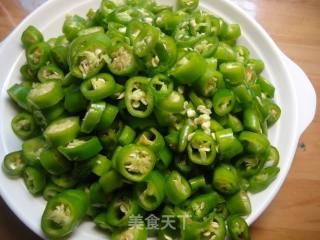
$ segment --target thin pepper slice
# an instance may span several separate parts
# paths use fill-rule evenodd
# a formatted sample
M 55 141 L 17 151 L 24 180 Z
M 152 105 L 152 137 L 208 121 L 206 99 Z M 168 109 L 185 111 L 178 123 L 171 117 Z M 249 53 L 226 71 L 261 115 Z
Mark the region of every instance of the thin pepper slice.
M 58 151 L 54 149 L 46 148 L 41 152 L 40 157 L 40 162 L 43 168 L 49 173 L 53 175 L 59 175 L 65 173 L 69 170 L 71 169 L 71 163 L 61 155 Z
M 215 112 L 218 116 L 224 116 L 231 112 L 233 110 L 235 103 L 235 98 L 234 94 L 231 90 L 224 88 L 226 89 L 218 89 L 214 95 L 213 98 L 213 108 Z
M 80 16 L 76 15 L 72 15 L 74 16 L 67 16 L 64 22 L 63 27 L 63 32 L 68 40 L 71 41 L 75 39 L 80 31 L 86 28 L 86 24 L 87 24 L 86 20 Z
M 79 118 L 77 117 L 66 117 L 68 118 L 64 118 L 53 121 L 45 130 L 43 134 L 47 141 L 51 143 L 55 146 L 61 146 L 66 144 L 73 140 L 75 138 L 76 138 L 80 130 L 79 122 Z
M 50 59 L 50 47 L 47 43 L 43 42 L 42 42 L 31 45 L 26 51 L 26 57 L 28 65 L 32 68 L 31 69 L 37 70 L 42 66 L 46 64 Z
M 209 135 L 205 134 L 202 130 L 197 130 L 192 137 L 188 145 L 187 149 L 189 158 L 193 163 L 201 165 L 208 165 L 212 164 L 215 159 L 216 155 L 216 150 L 215 148 L 216 146 L 213 139 L 211 135 Z
M 17 151 L 9 153 L 5 156 L 2 165 L 2 169 L 6 175 L 12 178 L 20 177 L 22 174 L 26 166 L 26 163 L 23 157 L 22 151 Z
M 112 75 L 104 73 L 101 73 L 83 82 L 82 83 L 80 88 L 83 95 L 89 100 L 94 101 L 94 102 L 99 101 L 110 96 L 115 93 L 116 87 L 116 83 Z
M 34 44 L 41 42 L 44 40 L 42 33 L 34 26 L 31 25 L 27 27 L 22 34 L 21 39 L 22 44 L 23 42 L 24 47 L 28 48 L 29 47 Z
M 227 219 L 227 221 L 228 231 L 231 238 L 231 240 L 250 240 L 251 238 L 249 230 L 249 227 L 245 220 L 242 217 L 235 215 L 231 216 Z
M 247 191 L 241 190 L 227 198 L 226 202 L 226 206 L 228 210 L 231 214 L 237 214 L 243 216 L 249 215 L 251 212 L 251 205 L 250 200 L 246 192 Z
M 153 151 L 156 153 L 161 151 L 164 148 L 165 144 L 164 138 L 158 130 L 154 128 L 151 128 L 144 131 L 138 136 L 136 140 L 136 144 L 141 145 L 147 146 L 148 147 Z
M 147 147 L 142 145 L 131 144 L 125 146 L 120 149 L 118 153 L 115 157 L 115 166 L 118 171 L 127 179 L 132 181 L 139 182 L 143 180 L 150 172 L 154 168 L 156 160 L 156 156 L 155 156 L 154 152 Z
M 47 143 L 45 142 L 44 138 L 39 136 L 40 137 L 36 137 L 23 142 L 22 147 L 22 152 L 23 158 L 29 166 L 36 166 L 36 167 L 40 166 L 40 156 L 42 151 L 47 147 Z
M 71 84 L 71 85 L 65 88 L 64 91 L 65 95 L 64 102 L 64 107 L 66 110 L 68 112 L 72 114 L 78 113 L 83 111 L 86 109 L 87 103 L 86 99 L 85 98 L 81 92 L 79 86 L 75 84 Z
M 126 83 L 125 98 L 125 104 L 128 111 L 132 116 L 142 118 L 148 117 L 152 112 L 154 104 L 154 101 L 153 96 L 151 90 L 149 86 L 149 81 L 147 78 L 143 77 L 134 77 L 129 79 Z
M 86 113 L 82 121 L 81 126 L 81 132 L 86 133 L 91 133 L 98 125 L 101 119 L 103 113 L 106 107 L 106 103 L 104 102 L 94 102 L 90 104 Z
M 31 89 L 31 87 L 24 84 L 14 84 L 14 85 L 10 87 L 7 91 L 7 92 L 10 97 L 18 106 L 27 111 L 31 110 L 30 109 L 29 102 L 28 104 L 27 97 Z
M 243 147 L 241 143 L 234 135 L 232 130 L 230 129 L 223 129 L 225 130 L 220 130 L 215 133 L 216 139 L 217 140 L 220 157 L 227 160 L 230 159 L 243 152 Z
M 142 29 L 133 42 L 133 46 L 135 54 L 139 57 L 143 57 L 148 55 L 154 48 L 158 42 L 160 33 L 159 32 L 156 28 L 148 24 L 143 24 Z
M 43 172 L 37 168 L 29 166 L 25 168 L 23 174 L 23 178 L 25 185 L 30 193 L 34 195 L 40 194 L 42 192 L 46 185 L 46 177 L 44 173 L 45 172 Z
M 279 167 L 275 166 L 270 166 L 272 167 L 267 167 L 260 170 L 257 174 L 252 176 L 249 180 L 249 186 L 248 190 L 252 193 L 255 193 L 260 192 L 267 188 L 275 179 L 280 170 Z
M 140 207 L 147 211 L 152 211 L 158 208 L 164 199 L 165 197 L 165 179 L 161 173 L 157 171 L 151 171 L 147 177 L 141 182 L 136 185 L 134 190 L 138 203 Z
M 51 107 L 55 105 L 62 100 L 64 96 L 62 88 L 60 83 L 55 81 L 47 81 L 47 82 L 36 84 L 34 88 L 32 88 L 27 97 L 28 102 L 36 108 L 41 109 Z
M 172 203 L 176 205 L 181 203 L 185 200 L 190 197 L 191 193 L 191 188 L 188 182 L 180 173 L 176 171 L 172 171 L 168 177 L 167 177 L 165 190 L 167 199 Z
M 32 115 L 28 113 L 24 112 L 17 114 L 13 119 L 12 118 L 11 125 L 12 129 L 14 132 L 20 139 L 25 140 L 30 138 L 36 136 L 38 132 L 37 129 L 36 124 L 34 120 Z
M 244 146 L 244 147 L 248 152 L 256 154 L 261 154 L 265 153 L 268 148 L 270 144 L 266 136 L 265 135 L 252 132 L 248 131 L 243 131 L 239 136 L 239 140 L 241 141 Z
M 118 107 L 115 106 L 110 104 L 106 104 L 105 110 L 103 112 L 101 116 L 100 122 L 99 123 L 97 127 L 98 130 L 102 132 L 105 132 L 112 124 L 114 122 L 119 111 Z
M 41 223 L 41 227 L 46 236 L 56 239 L 57 238 L 62 238 L 73 232 L 80 223 L 84 217 L 89 207 L 89 201 L 87 195 L 83 191 L 79 190 L 75 190 L 67 190 L 63 192 L 58 194 L 52 198 L 48 201 L 44 212 L 42 216 Z
M 108 194 L 124 186 L 124 182 L 121 175 L 115 170 L 111 169 L 112 170 L 108 171 L 100 177 L 99 182 L 103 190 L 106 194 Z
M 58 148 L 59 152 L 63 154 L 66 158 L 72 161 L 83 161 L 91 158 L 97 155 L 102 149 L 103 148 L 99 140 L 96 136 L 92 137 L 88 137 L 84 138 L 74 139 L 65 146 L 59 146 Z
M 239 184 L 239 178 L 236 170 L 232 165 L 228 164 L 220 164 L 220 165 L 214 168 L 213 179 L 213 185 L 215 189 L 224 194 L 232 194 L 238 191 L 240 187 Z
M 40 82 L 55 81 L 61 81 L 64 77 L 64 73 L 61 69 L 56 66 L 52 64 L 48 65 L 46 65 L 41 67 L 38 72 L 37 75 L 38 79 Z

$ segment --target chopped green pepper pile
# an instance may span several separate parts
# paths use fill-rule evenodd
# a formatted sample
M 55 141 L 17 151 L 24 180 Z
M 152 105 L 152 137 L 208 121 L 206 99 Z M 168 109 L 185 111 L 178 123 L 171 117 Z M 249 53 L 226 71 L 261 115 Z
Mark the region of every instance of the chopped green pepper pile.
M 12 119 L 12 130 L 23 141 L 22 150 L 8 154 L 3 161 L 3 170 L 11 178 L 22 177 L 30 193 L 43 196 L 47 203 L 41 222 L 42 231 L 50 239 L 64 238 L 73 232 L 84 218 L 90 219 L 100 228 L 112 234 L 112 239 L 141 240 L 154 235 L 161 239 L 190 239 L 223 240 L 227 236 L 234 240 L 250 240 L 248 226 L 242 217 L 249 215 L 252 210 L 247 192 L 256 193 L 265 190 L 278 174 L 279 152 L 267 139 L 267 131 L 280 117 L 281 110 L 273 100 L 275 88 L 261 75 L 264 69 L 263 61 L 251 57 L 248 48 L 235 43 L 242 33 L 238 24 L 231 24 L 198 8 L 199 0 L 178 0 L 177 10 L 146 0 L 126 0 L 122 6 L 108 0 L 103 0 L 98 10 L 89 10 L 86 19 L 77 15 L 67 17 L 64 23 L 61 36 L 45 41 L 41 32 L 32 25 L 23 32 L 22 43 L 26 50 L 26 64 L 21 67 L 22 82 L 14 84 L 7 93 L 22 111 Z

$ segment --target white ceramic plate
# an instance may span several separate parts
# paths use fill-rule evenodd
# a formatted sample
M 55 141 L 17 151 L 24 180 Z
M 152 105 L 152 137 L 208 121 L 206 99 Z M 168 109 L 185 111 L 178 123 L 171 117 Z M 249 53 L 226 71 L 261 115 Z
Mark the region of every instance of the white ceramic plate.
M 242 30 L 242 35 L 240 42 L 248 46 L 252 56 L 263 59 L 266 65 L 266 69 L 263 74 L 268 79 L 276 86 L 276 100 L 282 110 L 282 115 L 279 121 L 270 131 L 269 137 L 272 144 L 278 148 L 281 156 L 280 165 L 281 170 L 277 178 L 268 189 L 258 194 L 251 195 L 252 213 L 246 220 L 250 224 L 263 212 L 279 190 L 290 168 L 300 135 L 309 124 L 314 116 L 316 104 L 315 92 L 310 82 L 301 69 L 286 57 L 282 53 L 262 27 L 249 17 L 239 8 L 225 0 L 201 0 L 201 7 L 224 18 L 230 22 L 240 23 Z M 25 62 L 24 52 L 20 43 L 21 32 L 30 24 L 37 26 L 44 34 L 47 39 L 61 33 L 61 27 L 67 14 L 72 14 L 76 13 L 84 16 L 88 8 L 95 8 L 99 6 L 100 0 L 79 0 L 75 1 L 57 0 L 51 0 L 44 4 L 25 19 L 6 39 L 0 47 L 0 112 L 1 116 L 0 133 L 0 158 L 3 159 L 4 155 L 12 151 L 20 149 L 21 142 L 14 135 L 9 124 L 16 112 L 6 93 L 6 89 L 14 83 L 20 81 L 19 67 Z M 43 236 L 40 227 L 40 219 L 46 203 L 40 198 L 35 198 L 28 193 L 21 180 L 9 180 L 0 170 L 0 189 L 1 195 L 8 205 L 23 222 L 38 235 Z M 84 239 L 88 240 L 105 239 L 105 235 L 97 230 L 92 223 L 86 222 L 72 235 L 70 239 Z M 170 4 L 171 0 L 162 0 L 161 3 Z

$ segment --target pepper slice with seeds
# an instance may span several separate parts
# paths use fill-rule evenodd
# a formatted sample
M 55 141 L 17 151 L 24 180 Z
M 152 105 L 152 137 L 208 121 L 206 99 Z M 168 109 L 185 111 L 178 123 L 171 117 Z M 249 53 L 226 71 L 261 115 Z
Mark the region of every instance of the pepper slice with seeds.
M 89 205 L 89 201 L 87 195 L 83 191 L 76 189 L 78 190 L 67 190 L 63 192 L 58 194 L 50 199 L 47 204 L 41 220 L 41 227 L 46 236 L 53 239 L 61 238 L 66 236 L 72 232 L 79 225 L 81 221 L 84 217 L 88 209 Z

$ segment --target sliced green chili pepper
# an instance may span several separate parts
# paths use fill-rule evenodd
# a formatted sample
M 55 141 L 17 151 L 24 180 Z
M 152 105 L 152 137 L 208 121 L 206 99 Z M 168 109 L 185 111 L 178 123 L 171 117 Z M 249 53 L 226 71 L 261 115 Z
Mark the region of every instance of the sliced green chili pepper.
M 235 163 L 235 167 L 236 167 L 240 176 L 245 177 L 249 177 L 254 175 L 258 173 L 263 166 L 265 162 L 265 158 L 262 156 L 251 154 L 247 154 L 243 156 L 242 156 L 238 159 L 237 159 Z
M 60 175 L 51 175 L 51 181 L 58 186 L 64 188 L 64 189 L 68 189 L 73 187 L 78 183 L 78 179 L 75 179 L 71 174 L 67 173 L 66 174 Z
M 43 196 L 46 201 L 50 201 L 48 200 L 52 198 L 55 196 L 60 193 L 64 191 L 64 189 L 52 183 L 48 183 L 44 189 L 43 192 Z
M 118 142 L 118 139 L 123 127 L 123 123 L 120 121 L 114 121 L 114 122 L 111 127 L 106 130 L 103 134 L 99 136 L 99 138 L 103 146 L 104 150 L 108 151 L 109 152 L 113 151 L 117 146 Z
M 105 110 L 103 112 L 99 123 L 97 129 L 100 131 L 105 132 L 112 124 L 114 122 L 119 111 L 119 109 L 115 106 L 110 104 L 106 104 Z
M 265 67 L 264 62 L 262 60 L 258 59 L 249 59 L 247 62 L 247 66 L 252 69 L 257 73 L 255 74 L 259 74 L 262 73 Z
M 248 152 L 256 154 L 263 154 L 268 148 L 270 144 L 266 136 L 265 135 L 247 131 L 243 131 L 239 136 L 239 140 L 241 141 L 244 146 L 244 147 Z
M 38 69 L 42 66 L 46 64 L 50 59 L 50 47 L 47 43 L 43 42 L 42 42 L 31 45 L 26 51 L 26 57 L 28 65 L 32 68 L 31 69 L 37 70 Z
M 190 52 L 183 57 L 179 60 L 170 72 L 170 73 L 175 79 L 177 84 L 190 84 L 197 80 L 199 78 L 205 73 L 206 69 L 206 63 L 203 57 L 198 53 L 194 52 Z
M 116 168 L 123 176 L 129 180 L 133 181 L 138 182 L 142 181 L 150 172 L 154 167 L 156 161 L 156 157 L 152 150 L 147 147 L 142 145 L 131 144 L 125 146 L 121 148 L 119 152 L 115 158 L 115 162 Z
M 252 107 L 248 107 L 244 109 L 243 114 L 243 120 L 244 126 L 247 130 L 258 133 L 262 133 L 262 127 L 261 129 L 260 119 L 256 110 Z
M 170 175 L 167 177 L 165 190 L 167 199 L 172 203 L 176 205 L 179 204 L 191 196 L 191 188 L 188 182 L 180 173 L 176 171 L 172 171 Z
M 257 83 L 260 87 L 262 92 L 266 94 L 268 97 L 273 98 L 274 96 L 275 89 L 273 85 L 267 80 L 261 76 L 259 76 L 257 80 Z
M 77 117 L 66 117 L 68 118 L 64 118 L 53 121 L 45 130 L 43 134 L 47 141 L 51 143 L 55 146 L 61 146 L 66 144 L 73 140 L 75 138 L 76 138 L 80 130 L 79 122 L 79 118 Z
M 243 152 L 243 147 L 241 143 L 234 135 L 231 129 L 223 129 L 225 130 L 220 130 L 215 133 L 216 138 L 218 145 L 220 157 L 227 160 L 232 158 L 237 155 Z
M 193 128 L 191 124 L 187 123 L 186 122 L 180 130 L 179 132 L 178 145 L 178 149 L 177 147 L 178 152 L 184 152 L 186 150 L 188 143 L 189 139 L 188 139 L 190 134 L 191 134 L 194 129 Z
M 160 172 L 156 171 L 151 171 L 149 175 L 141 182 L 136 185 L 135 186 L 135 193 L 138 203 L 140 207 L 147 211 L 152 211 L 159 207 L 163 200 L 164 200 L 165 194 L 165 179 Z
M 108 171 L 100 177 L 99 182 L 103 190 L 106 194 L 110 193 L 120 188 L 124 185 L 124 183 L 120 174 L 116 171 L 112 169 L 113 170 Z
M 190 179 L 188 181 L 190 185 L 192 192 L 195 192 L 200 189 L 206 186 L 206 181 L 203 175 L 202 176 L 198 176 Z
M 22 150 L 23 158 L 29 166 L 40 166 L 40 156 L 42 151 L 47 147 L 47 143 L 45 141 L 42 137 L 36 137 L 23 142 L 22 146 Z
M 216 150 L 215 148 L 216 146 L 213 139 L 211 135 L 208 135 L 201 130 L 197 130 L 192 137 L 188 145 L 187 149 L 189 158 L 193 163 L 201 165 L 208 165 L 212 164 L 215 159 L 216 155 Z
M 92 27 L 80 30 L 77 35 L 79 36 L 88 35 L 96 33 L 104 33 L 104 28 L 99 26 L 96 26 Z
M 58 149 L 65 157 L 72 161 L 81 161 L 86 160 L 95 156 L 101 151 L 103 147 L 102 146 L 98 138 L 96 137 L 93 137 L 89 138 L 84 138 L 74 139 L 65 146 L 59 146 Z
M 64 108 L 70 113 L 74 114 L 86 110 L 87 102 L 85 98 L 81 92 L 79 86 L 78 86 L 75 84 L 71 84 L 71 85 L 64 89 L 65 94 L 64 103 Z
M 127 145 L 131 143 L 133 143 L 134 140 L 136 136 L 136 134 L 135 130 L 130 127 L 131 126 L 125 125 L 120 134 L 119 137 L 118 141 L 120 145 Z
M 248 190 L 253 193 L 261 192 L 262 191 L 268 187 L 275 179 L 280 170 L 277 166 L 271 166 L 273 167 L 268 167 L 261 169 L 261 171 L 249 179 L 249 186 Z
M 69 170 L 71 169 L 71 163 L 66 159 L 57 151 L 53 149 L 48 148 L 41 151 L 40 158 L 40 162 L 43 168 L 49 173 L 53 175 L 59 175 L 65 173 Z
M 68 46 L 54 46 L 51 50 L 51 54 L 54 61 L 61 69 L 66 70 L 68 69 L 68 64 L 67 60 L 68 56 Z
M 226 206 L 228 210 L 231 214 L 237 214 L 243 216 L 249 215 L 251 212 L 251 206 L 249 198 L 246 192 L 242 190 L 241 190 L 236 193 L 228 198 L 226 202 Z
M 279 162 L 280 156 L 279 152 L 277 148 L 273 146 L 270 146 L 270 147 L 267 154 L 266 160 L 264 164 L 264 168 L 267 167 L 273 167 L 277 166 Z
M 160 37 L 152 52 L 145 57 L 145 64 L 147 68 L 147 74 L 150 74 L 163 73 L 170 69 L 175 63 L 177 58 L 177 47 L 174 40 L 170 37 L 165 35 L 160 35 Z
M 136 72 L 138 68 L 138 64 L 136 59 L 133 53 L 133 49 L 128 45 L 125 43 L 119 43 L 112 47 L 111 52 L 110 50 L 109 58 L 107 62 L 109 70 L 115 75 L 124 76 L 129 76 Z
M 84 96 L 89 100 L 94 101 L 99 101 L 110 96 L 115 93 L 116 87 L 116 83 L 112 75 L 104 73 L 95 76 L 85 81 L 81 84 L 81 91 Z
M 196 52 L 200 53 L 203 57 L 207 58 L 212 56 L 216 50 L 218 46 L 218 38 L 214 36 L 210 36 L 212 37 L 206 37 L 202 39 L 199 40 L 193 47 Z
M 144 131 L 140 134 L 136 140 L 136 144 L 141 145 L 147 146 L 148 147 L 153 151 L 156 153 L 161 151 L 164 148 L 165 144 L 164 138 L 158 130 L 154 128 L 150 128 L 150 129 Z
M 228 44 L 221 42 L 219 42 L 219 44 L 213 56 L 221 62 L 228 62 L 235 61 L 236 59 L 236 54 L 234 50 Z
M 227 219 L 227 221 L 228 231 L 231 238 L 231 240 L 250 240 L 251 238 L 248 225 L 247 224 L 245 220 L 239 216 L 235 215 L 231 216 Z
M 120 227 L 124 227 L 128 225 L 129 220 L 130 216 L 136 216 L 139 212 L 139 207 L 136 201 L 128 196 L 124 195 L 117 195 L 113 200 L 109 206 L 107 210 L 106 219 L 109 224 L 113 226 Z
M 239 132 L 243 131 L 243 126 L 240 120 L 240 119 L 235 116 L 231 114 L 228 114 L 227 126 L 232 129 L 232 131 L 236 133 Z
M 17 152 L 12 152 L 6 155 L 4 158 L 2 165 L 2 169 L 6 175 L 13 178 L 20 177 L 22 174 L 26 166 L 26 163 L 23 157 L 23 155 L 22 151 L 15 151 Z
M 35 71 L 32 69 L 31 68 L 28 64 L 23 64 L 25 65 L 21 66 L 20 71 L 21 75 L 23 79 L 23 80 L 28 81 L 35 81 L 36 79 L 36 71 Z
M 271 100 L 269 99 L 266 99 L 262 100 L 263 107 L 263 111 L 264 111 L 266 115 L 266 119 L 268 127 L 272 126 L 273 125 L 277 122 L 281 115 L 281 110 L 279 106 Z
M 213 108 L 215 112 L 218 116 L 222 116 L 226 115 L 231 112 L 234 107 L 235 103 L 235 98 L 234 94 L 231 90 L 227 89 L 218 89 L 214 95 L 213 98 Z
M 64 96 L 62 88 L 60 83 L 55 81 L 47 81 L 47 82 L 36 84 L 37 85 L 33 88 L 32 88 L 27 97 L 28 102 L 34 106 L 35 107 L 41 109 L 51 107 L 55 105 L 62 100 Z
M 110 40 L 105 34 L 101 33 L 92 34 L 81 36 L 75 39 L 71 44 L 69 48 L 68 55 L 68 64 L 72 75 L 78 78 L 85 79 L 92 77 L 98 73 L 102 69 L 104 65 L 104 59 L 107 55 L 110 47 Z
M 14 132 L 20 139 L 25 140 L 35 136 L 38 132 L 37 129 L 36 124 L 31 114 L 24 112 L 17 114 L 13 119 L 12 118 L 11 125 L 12 129 Z
M 58 238 L 62 238 L 73 232 L 75 228 L 79 225 L 81 221 L 84 217 L 89 207 L 89 203 L 87 195 L 83 191 L 79 190 L 67 190 L 58 194 L 49 200 L 47 204 L 41 220 L 41 227 L 46 236 L 56 239 Z
M 59 81 L 63 79 L 64 78 L 64 74 L 63 71 L 56 66 L 54 65 L 44 65 L 46 66 L 42 66 L 39 70 L 37 76 L 40 82 L 55 81 Z
M 10 87 L 7 91 L 8 94 L 13 101 L 20 107 L 25 110 L 30 110 L 30 107 L 27 100 L 27 97 L 31 89 L 32 88 L 23 84 L 14 84 L 14 85 Z
M 173 82 L 170 78 L 165 75 L 161 74 L 156 74 L 152 79 L 150 83 L 150 87 L 153 94 L 156 102 L 161 99 L 169 95 L 173 90 L 174 86 Z
M 139 57 L 143 57 L 146 56 L 153 50 L 157 43 L 159 39 L 159 31 L 154 27 L 148 24 L 144 24 L 140 32 L 134 40 L 133 42 L 133 46 L 135 54 Z
M 46 185 L 46 177 L 44 173 L 40 170 L 36 168 L 28 166 L 28 167 L 25 168 L 23 174 L 23 179 L 26 186 L 28 190 L 31 194 L 36 195 L 42 192 Z
M 187 154 L 183 154 L 175 156 L 174 161 L 175 168 L 180 172 L 186 175 L 186 174 L 190 174 L 194 166 L 193 165 L 188 159 L 188 158 Z
M 161 30 L 169 35 L 173 35 L 172 34 L 176 28 L 182 18 L 178 14 L 174 13 L 171 9 L 166 9 L 162 11 L 161 11 L 156 15 L 155 22 L 156 26 L 160 28 Z
M 245 79 L 245 69 L 243 64 L 238 62 L 230 62 L 226 63 L 222 63 L 219 67 L 220 72 L 222 73 L 224 77 L 224 81 L 231 86 L 236 86 L 241 84 Z
M 106 106 L 106 103 L 104 102 L 95 102 L 97 103 L 92 103 L 90 104 L 86 113 L 82 121 L 81 126 L 81 132 L 86 133 L 91 133 L 98 125 L 101 119 L 101 118 Z
M 182 111 L 184 107 L 184 105 L 185 99 L 183 95 L 177 91 L 172 91 L 169 95 L 161 99 L 157 102 L 156 107 L 161 111 L 163 111 L 173 113 L 177 113 Z
M 159 159 L 158 160 L 156 164 L 157 169 L 163 170 L 168 168 L 171 163 L 173 159 L 173 154 L 167 146 L 165 146 L 165 147 L 161 149 L 161 151 L 157 153 Z
M 149 86 L 149 81 L 147 78 L 143 77 L 134 77 L 129 79 L 126 83 L 125 98 L 125 104 L 128 111 L 132 116 L 142 118 L 148 117 L 152 112 L 154 104 L 154 101 L 153 96 L 151 90 Z
M 224 87 L 223 77 L 221 73 L 212 69 L 208 67 L 206 71 L 193 85 L 195 88 L 198 94 L 205 97 L 213 97 L 214 93 L 216 92 L 218 88 L 220 88 Z
M 86 28 L 86 25 L 87 23 L 85 19 L 77 15 L 73 15 L 75 16 L 67 16 L 65 22 L 64 20 L 63 28 L 63 32 L 68 40 L 71 41 L 75 39 L 80 31 Z
M 42 33 L 34 26 L 31 25 L 27 27 L 22 34 L 21 40 L 24 46 L 25 47 L 27 48 L 34 44 L 38 43 L 43 42 L 44 39 Z
M 213 175 L 213 184 L 214 188 L 218 190 L 220 192 L 226 194 L 232 194 L 236 192 L 240 189 L 239 182 L 239 178 L 236 170 L 232 165 L 228 164 L 222 164 L 216 167 L 215 167 Z

